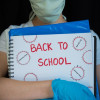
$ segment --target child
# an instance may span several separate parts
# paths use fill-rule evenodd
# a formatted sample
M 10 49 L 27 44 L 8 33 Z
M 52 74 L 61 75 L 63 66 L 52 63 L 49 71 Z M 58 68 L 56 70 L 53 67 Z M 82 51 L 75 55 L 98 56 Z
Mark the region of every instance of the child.
M 67 99 L 63 99 L 66 100 L 81 100 L 81 98 L 84 100 L 95 100 L 95 99 L 92 93 L 86 87 L 82 85 L 77 83 L 60 80 L 54 80 L 33 82 L 26 82 L 13 80 L 5 77 L 7 74 L 8 67 L 7 64 L 7 55 L 6 32 L 7 32 L 11 29 L 15 28 L 19 28 L 26 27 L 44 25 L 51 24 L 62 23 L 67 22 L 62 14 L 65 4 L 65 0 L 30 0 L 31 5 L 32 9 L 34 12 L 28 22 L 19 26 L 11 26 L 3 32 L 0 38 L 0 100 L 12 100 L 16 99 L 20 100 L 25 99 L 27 100 L 32 99 L 39 99 L 50 98 L 54 97 L 54 100 L 57 100 L 57 98 L 61 99 L 64 97 Z M 97 38 L 97 70 L 98 83 L 100 80 L 100 76 L 98 72 L 100 72 L 100 54 L 99 50 L 100 48 L 98 44 L 100 43 L 100 41 L 97 35 L 92 31 L 91 31 Z M 100 88 L 100 83 L 99 83 L 99 90 Z M 76 95 L 79 93 L 81 95 Z M 61 93 L 62 90 L 63 96 Z M 72 90 L 71 92 L 69 91 Z M 74 85 L 74 89 L 73 87 Z

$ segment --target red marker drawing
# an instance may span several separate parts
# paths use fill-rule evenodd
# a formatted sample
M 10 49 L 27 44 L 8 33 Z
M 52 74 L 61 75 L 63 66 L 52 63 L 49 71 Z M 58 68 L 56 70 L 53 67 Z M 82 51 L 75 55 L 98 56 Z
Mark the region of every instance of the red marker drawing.
M 92 64 L 92 52 L 93 51 L 89 50 L 85 52 L 82 57 L 83 61 L 87 64 Z
M 85 38 L 81 37 L 76 37 L 73 41 L 73 46 L 75 50 L 83 50 L 86 46 L 86 42 Z
M 20 51 L 22 52 L 19 52 L 16 58 L 18 63 L 21 65 L 25 65 L 29 63 L 30 59 L 30 57 L 29 53 L 25 51 Z
M 79 66 L 75 67 L 71 70 L 71 77 L 72 79 L 77 81 L 83 79 L 84 77 L 84 73 L 85 75 L 84 70 L 82 67 L 77 67 Z
M 24 78 L 24 81 L 38 81 L 38 78 L 37 78 L 36 74 L 32 73 L 27 73 Z
M 37 37 L 37 35 L 34 35 L 30 36 L 23 36 L 24 41 L 27 43 L 31 43 L 36 41 Z

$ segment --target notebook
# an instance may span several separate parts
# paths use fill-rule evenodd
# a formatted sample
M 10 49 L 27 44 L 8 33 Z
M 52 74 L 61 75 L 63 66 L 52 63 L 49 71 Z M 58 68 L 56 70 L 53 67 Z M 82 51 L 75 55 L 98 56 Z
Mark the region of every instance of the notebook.
M 95 39 L 90 32 L 89 24 L 88 20 L 83 20 L 85 21 L 79 21 L 71 22 L 56 24 L 40 26 L 23 28 L 13 29 L 10 30 L 9 35 L 9 43 L 8 64 L 9 68 L 8 66 L 9 77 L 12 79 L 24 81 L 37 81 L 52 80 L 60 78 L 69 81 L 71 81 L 80 83 L 86 86 L 91 90 L 94 95 L 95 93 L 95 58 L 95 52 L 94 54 L 95 48 L 94 49 L 95 43 L 94 44 Z

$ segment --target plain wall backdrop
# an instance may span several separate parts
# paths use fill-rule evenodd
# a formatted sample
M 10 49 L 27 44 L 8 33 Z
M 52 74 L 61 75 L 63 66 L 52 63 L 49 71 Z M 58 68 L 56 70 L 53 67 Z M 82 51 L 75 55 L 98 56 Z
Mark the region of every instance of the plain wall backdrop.
M 67 18 L 68 21 L 76 21 L 80 20 L 89 19 L 90 24 L 90 28 L 93 29 L 100 37 L 100 30 L 99 32 L 100 27 L 99 22 L 100 24 L 100 5 L 99 7 L 100 3 L 100 0 L 66 0 L 66 6 L 64 10 L 64 14 Z M 31 9 L 30 5 L 29 0 L 1 0 L 0 3 L 0 35 L 4 29 L 5 30 L 9 25 L 19 25 L 19 24 L 27 22 L 29 17 L 29 12 L 30 14 Z

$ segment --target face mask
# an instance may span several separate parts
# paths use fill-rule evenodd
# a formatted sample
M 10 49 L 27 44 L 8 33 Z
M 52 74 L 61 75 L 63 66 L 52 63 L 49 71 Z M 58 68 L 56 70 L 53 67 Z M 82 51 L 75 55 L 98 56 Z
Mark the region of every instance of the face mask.
M 40 20 L 46 23 L 52 23 L 57 21 L 61 14 L 64 8 L 65 4 L 65 0 L 30 0 L 31 6 L 33 11 Z

